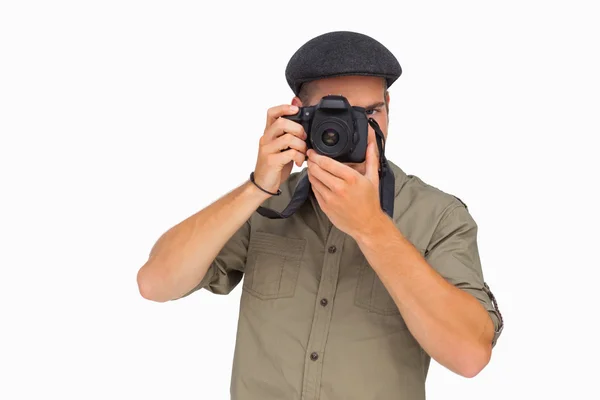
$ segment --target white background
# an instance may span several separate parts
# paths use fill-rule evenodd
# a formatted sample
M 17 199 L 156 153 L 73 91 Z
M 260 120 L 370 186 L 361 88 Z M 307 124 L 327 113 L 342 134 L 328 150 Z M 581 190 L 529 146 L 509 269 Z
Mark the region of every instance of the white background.
M 243 182 L 253 168 L 267 108 L 291 101 L 293 95 L 284 78 L 285 65 L 295 50 L 312 37 L 331 30 L 354 30 L 374 36 L 398 56 L 404 73 L 391 88 L 391 115 L 387 156 L 407 172 L 465 200 L 480 227 L 479 242 L 485 277 L 498 299 L 507 325 L 488 367 L 473 379 L 461 378 L 432 361 L 427 387 L 429 399 L 599 398 L 597 386 L 598 326 L 598 145 L 600 100 L 599 19 L 595 1 L 465 1 L 311 2 L 3 1 L 0 6 L 0 270 L 0 399 L 126 399 L 227 398 L 241 286 L 227 297 L 202 291 L 179 301 L 161 304 L 144 300 L 137 291 L 136 274 L 161 233 Z

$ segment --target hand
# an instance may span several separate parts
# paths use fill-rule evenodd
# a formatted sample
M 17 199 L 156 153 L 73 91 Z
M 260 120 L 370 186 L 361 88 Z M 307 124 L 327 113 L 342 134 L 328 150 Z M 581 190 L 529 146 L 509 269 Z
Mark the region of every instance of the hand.
M 374 140 L 369 140 L 366 156 L 364 175 L 354 169 L 331 158 L 317 154 L 313 149 L 308 150 L 308 176 L 317 200 L 321 208 L 337 228 L 353 237 L 368 230 L 384 216 L 380 203 L 379 192 L 379 178 L 378 169 L 379 163 L 376 144 Z
M 307 136 L 301 124 L 280 117 L 284 115 L 292 115 L 298 112 L 298 107 L 287 105 L 281 105 L 268 109 L 266 127 L 263 135 L 260 139 L 257 161 L 254 172 L 255 182 L 264 189 L 270 192 L 276 192 L 280 186 L 289 176 L 294 163 L 299 167 L 305 162 L 307 145 L 305 141 Z

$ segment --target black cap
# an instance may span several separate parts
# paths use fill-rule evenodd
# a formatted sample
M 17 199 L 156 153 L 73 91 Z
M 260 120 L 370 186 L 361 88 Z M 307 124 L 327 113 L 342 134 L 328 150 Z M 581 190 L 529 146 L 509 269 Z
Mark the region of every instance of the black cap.
M 401 66 L 396 58 L 386 47 L 376 40 L 364 34 L 347 31 L 335 31 L 320 35 L 310 40 L 300 47 L 288 62 L 285 73 L 286 79 L 294 94 L 298 95 L 302 84 L 308 81 L 335 76 L 359 75 L 370 76 L 377 76 L 385 78 L 389 88 L 402 73 Z

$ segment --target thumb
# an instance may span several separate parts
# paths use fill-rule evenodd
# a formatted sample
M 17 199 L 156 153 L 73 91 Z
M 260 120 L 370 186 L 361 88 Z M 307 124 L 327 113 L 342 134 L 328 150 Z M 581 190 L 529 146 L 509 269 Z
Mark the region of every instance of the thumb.
M 365 175 L 370 181 L 374 183 L 378 183 L 379 175 L 378 171 L 379 167 L 379 161 L 378 156 L 376 150 L 376 143 L 372 142 L 368 144 L 366 158 L 366 170 Z

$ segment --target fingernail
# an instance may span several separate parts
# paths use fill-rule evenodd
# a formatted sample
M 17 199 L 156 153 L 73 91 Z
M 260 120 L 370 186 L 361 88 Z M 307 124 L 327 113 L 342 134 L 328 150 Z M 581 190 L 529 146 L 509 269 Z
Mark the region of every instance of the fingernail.
M 298 111 L 298 107 L 293 105 L 291 106 L 290 107 L 290 111 L 292 112 L 296 112 Z

